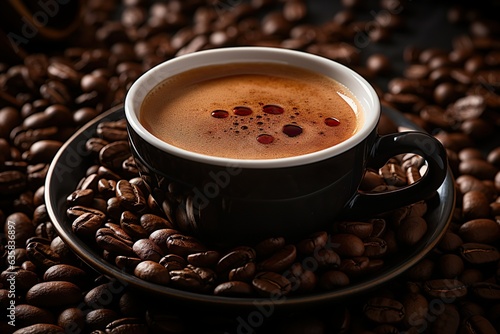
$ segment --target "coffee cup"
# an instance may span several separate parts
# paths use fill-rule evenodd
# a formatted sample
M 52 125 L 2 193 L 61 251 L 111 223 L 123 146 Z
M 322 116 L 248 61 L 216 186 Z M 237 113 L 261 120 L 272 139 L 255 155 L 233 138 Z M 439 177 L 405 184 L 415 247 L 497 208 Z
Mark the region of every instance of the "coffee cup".
M 261 47 L 236 47 L 201 51 L 175 58 L 158 65 L 145 73 L 133 84 L 127 94 L 124 107 L 128 126 L 130 146 L 141 176 L 147 184 L 156 203 L 178 229 L 213 244 L 239 244 L 276 236 L 299 238 L 316 231 L 331 229 L 334 222 L 340 219 L 358 219 L 389 211 L 428 198 L 442 183 L 448 169 L 445 149 L 436 139 L 425 133 L 412 131 L 381 136 L 377 135 L 377 125 L 381 111 L 379 99 L 370 84 L 357 73 L 345 66 L 325 58 L 303 52 L 284 49 Z M 312 151 L 273 156 L 237 155 L 200 152 L 165 140 L 154 134 L 141 114 L 146 112 L 154 123 L 156 110 L 145 102 L 158 87 L 186 73 L 203 73 L 205 68 L 215 67 L 219 77 L 225 77 L 236 68 L 262 66 L 284 68 L 316 74 L 332 80 L 345 88 L 348 104 L 354 109 L 355 130 L 340 142 Z M 392 157 L 404 153 L 417 153 L 425 159 L 427 171 L 420 180 L 407 187 L 383 193 L 365 193 L 357 190 L 367 168 L 378 169 Z M 228 112 L 212 101 L 201 99 L 207 105 L 204 113 Z M 171 97 L 165 97 L 165 104 L 185 91 L 174 86 L 179 81 L 173 80 Z M 294 111 L 283 125 L 300 126 L 300 121 L 293 118 L 298 111 Z M 256 124 L 259 114 L 272 122 L 275 116 L 253 110 Z M 259 101 L 261 108 L 278 106 L 274 101 Z M 170 119 L 171 131 L 187 126 Z M 269 131 L 262 127 L 250 136 L 255 139 Z M 190 89 L 195 93 L 204 88 L 194 85 Z M 227 127 L 222 130 L 240 133 L 236 128 Z M 285 135 L 275 130 L 272 135 L 277 137 Z M 313 100 L 312 96 L 307 99 L 306 106 Z M 243 106 L 238 104 L 229 113 Z M 210 127 L 202 133 L 212 133 Z M 299 136 L 293 140 L 300 145 Z M 303 131 L 312 132 L 312 126 Z M 225 135 L 220 131 L 218 138 Z M 232 124 L 242 125 L 233 120 Z M 325 114 L 323 120 L 330 117 Z

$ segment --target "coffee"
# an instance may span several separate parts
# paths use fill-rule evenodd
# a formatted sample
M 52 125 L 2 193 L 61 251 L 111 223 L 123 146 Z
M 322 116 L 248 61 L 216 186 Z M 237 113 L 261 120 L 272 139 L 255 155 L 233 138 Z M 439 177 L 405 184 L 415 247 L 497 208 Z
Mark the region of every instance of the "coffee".
M 317 73 L 286 65 L 265 63 L 238 63 L 203 67 L 176 75 L 164 81 L 153 89 L 146 97 L 141 106 L 140 121 L 152 134 L 167 143 L 186 150 L 212 156 L 240 159 L 273 159 L 301 155 L 325 149 L 342 142 L 354 135 L 363 122 L 361 108 L 355 97 L 345 86 L 330 78 Z

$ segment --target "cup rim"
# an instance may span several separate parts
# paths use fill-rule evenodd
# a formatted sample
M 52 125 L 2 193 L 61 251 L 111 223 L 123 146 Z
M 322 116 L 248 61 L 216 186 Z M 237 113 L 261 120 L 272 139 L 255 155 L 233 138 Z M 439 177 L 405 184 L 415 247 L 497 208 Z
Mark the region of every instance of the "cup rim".
M 246 168 L 278 168 L 299 166 L 322 161 L 341 154 L 355 147 L 370 135 L 377 125 L 380 114 L 380 103 L 374 88 L 360 75 L 353 70 L 346 66 L 327 58 L 301 51 L 270 47 L 228 47 L 223 48 L 199 51 L 173 58 L 157 65 L 144 73 L 135 81 L 126 94 L 124 105 L 125 115 L 129 128 L 137 133 L 140 137 L 153 146 L 165 152 L 184 159 L 212 165 Z M 362 124 L 353 136 L 338 144 L 321 150 L 297 156 L 271 159 L 239 159 L 213 156 L 186 150 L 167 143 L 158 138 L 148 131 L 139 121 L 139 115 L 141 103 L 149 91 L 168 77 L 196 68 L 213 65 L 232 63 L 248 63 L 250 62 L 281 63 L 308 69 L 332 77 L 318 69 L 328 70 L 337 75 L 334 79 L 350 89 L 361 105 L 363 117 Z

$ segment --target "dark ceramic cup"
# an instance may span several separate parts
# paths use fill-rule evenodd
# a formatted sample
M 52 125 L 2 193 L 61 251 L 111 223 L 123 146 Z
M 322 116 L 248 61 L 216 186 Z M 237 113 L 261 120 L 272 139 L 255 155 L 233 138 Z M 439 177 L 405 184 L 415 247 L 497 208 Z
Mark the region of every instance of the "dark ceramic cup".
M 443 182 L 447 169 L 446 153 L 441 144 L 430 135 L 418 132 L 409 132 L 378 136 L 376 129 L 380 114 L 380 103 L 374 90 L 367 81 L 349 68 L 325 58 L 301 52 L 282 49 L 255 47 L 236 47 L 197 52 L 170 60 L 155 67 L 139 78 L 130 89 L 125 99 L 125 113 L 128 124 L 131 148 L 142 177 L 150 187 L 153 197 L 179 230 L 188 232 L 209 243 L 220 244 L 239 244 L 274 236 L 299 237 L 315 231 L 330 229 L 334 220 L 361 218 L 388 211 L 429 197 Z M 184 150 L 162 141 L 146 130 L 139 120 L 142 101 L 153 88 L 168 77 L 199 67 L 240 62 L 283 63 L 317 72 L 330 77 L 348 87 L 357 99 L 362 109 L 363 119 L 358 130 L 352 137 L 337 145 L 312 153 L 287 158 L 271 159 L 231 159 L 205 155 Z M 381 194 L 367 194 L 357 191 L 366 168 L 379 168 L 394 155 L 411 152 L 424 156 L 428 169 L 421 180 L 406 188 Z

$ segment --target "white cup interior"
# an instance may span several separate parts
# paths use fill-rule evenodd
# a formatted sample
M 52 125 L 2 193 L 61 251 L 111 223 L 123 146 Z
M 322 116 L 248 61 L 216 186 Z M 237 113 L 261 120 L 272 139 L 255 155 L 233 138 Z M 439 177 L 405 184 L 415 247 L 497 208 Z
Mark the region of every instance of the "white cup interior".
M 380 113 L 380 104 L 376 93 L 371 85 L 357 73 L 347 67 L 326 58 L 298 51 L 277 48 L 259 47 L 233 47 L 201 51 L 175 58 L 160 64 L 143 74 L 131 87 L 126 96 L 124 108 L 127 121 L 136 133 L 150 144 L 164 151 L 186 159 L 221 166 L 237 166 L 243 168 L 277 168 L 297 166 L 320 161 L 340 154 L 357 145 L 371 133 L 377 124 Z M 185 150 L 169 144 L 159 139 L 146 130 L 139 120 L 139 115 L 142 103 L 147 94 L 157 85 L 167 78 L 185 71 L 199 67 L 231 63 L 249 63 L 252 62 L 279 63 L 299 67 L 329 76 L 347 87 L 357 99 L 363 110 L 361 112 L 363 116 L 358 131 L 350 138 L 334 146 L 318 151 L 298 156 L 274 159 L 234 159 L 211 156 Z

